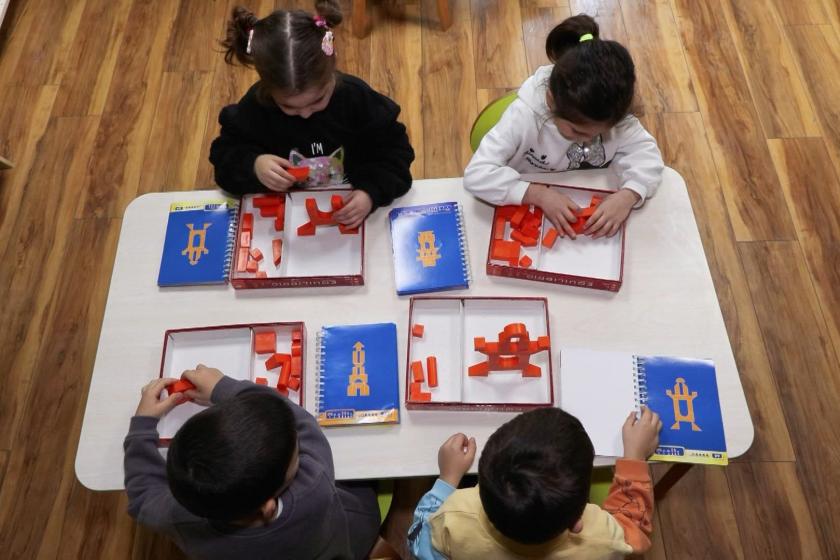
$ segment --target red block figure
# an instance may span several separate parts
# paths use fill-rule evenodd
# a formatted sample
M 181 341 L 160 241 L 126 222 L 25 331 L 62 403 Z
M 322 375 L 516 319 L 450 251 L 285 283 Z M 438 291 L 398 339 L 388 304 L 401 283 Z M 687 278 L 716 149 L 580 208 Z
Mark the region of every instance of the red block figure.
M 274 353 L 276 350 L 276 333 L 273 331 L 269 331 L 265 332 L 259 332 L 254 335 L 254 348 L 256 353 L 261 354 Z
M 487 361 L 478 363 L 468 368 L 468 375 L 473 376 L 481 376 L 486 375 L 491 371 L 502 371 L 521 370 L 523 377 L 541 377 L 541 367 L 530 363 L 530 356 L 538 352 L 550 350 L 550 341 L 548 336 L 540 336 L 533 342 L 524 324 L 520 323 L 510 323 L 499 334 L 499 342 L 486 342 L 484 337 L 475 337 L 474 342 L 474 347 L 477 352 L 487 355 Z
M 429 387 L 438 387 L 437 365 L 437 361 L 435 356 L 430 356 L 426 359 L 428 379 L 427 383 Z
M 423 392 L 421 388 L 421 383 L 414 382 L 410 384 L 409 396 L 411 401 L 420 402 L 426 402 L 431 401 L 431 393 Z
M 279 266 L 281 262 L 282 246 L 282 239 L 273 239 L 272 241 L 273 261 L 275 266 Z
M 309 198 L 305 199 L 305 207 L 310 221 L 298 227 L 298 235 L 314 235 L 318 226 L 328 226 L 337 225 L 333 218 L 333 212 L 335 211 L 336 201 L 343 206 L 342 198 L 336 194 L 331 197 L 331 204 L 332 210 L 328 212 L 324 212 L 318 209 L 316 198 Z
M 274 207 L 280 204 L 283 198 L 283 195 L 264 195 L 262 196 L 257 196 L 252 199 L 252 203 L 255 208 Z
M 595 195 L 590 199 L 590 205 L 586 208 L 581 208 L 576 212 L 577 220 L 575 223 L 571 224 L 574 232 L 580 234 L 584 232 L 587 221 L 593 214 L 602 200 L 601 196 Z
M 423 382 L 425 378 L 421 361 L 413 361 L 410 366 L 412 374 L 412 378 L 414 382 L 421 383 Z
M 424 334 L 424 325 L 417 323 L 412 326 L 412 336 L 416 337 L 417 338 L 422 338 Z
M 263 255 L 261 251 L 257 248 L 253 248 L 250 252 L 250 256 L 256 261 L 260 261 L 263 259 Z
M 242 225 L 241 227 L 242 231 L 252 232 L 253 228 L 254 217 L 252 213 L 243 213 L 242 220 Z
M 542 240 L 542 246 L 548 248 L 552 248 L 556 241 L 558 235 L 558 231 L 552 227 L 546 233 Z

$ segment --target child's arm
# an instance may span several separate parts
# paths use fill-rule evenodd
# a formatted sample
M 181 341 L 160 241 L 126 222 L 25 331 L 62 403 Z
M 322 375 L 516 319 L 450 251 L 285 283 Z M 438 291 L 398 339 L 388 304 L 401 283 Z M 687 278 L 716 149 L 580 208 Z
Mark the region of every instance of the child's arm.
M 143 388 L 140 402 L 135 415 L 131 419 L 129 431 L 124 441 L 124 459 L 125 485 L 128 498 L 128 513 L 139 522 L 145 525 L 159 529 L 166 529 L 171 509 L 175 503 L 168 486 L 164 460 L 158 451 L 159 436 L 157 426 L 160 417 L 185 399 L 181 393 L 173 393 L 163 400 L 159 400 L 163 389 L 178 380 L 165 378 L 152 381 Z
M 516 104 L 522 101 L 514 101 L 495 126 L 486 133 L 464 172 L 464 187 L 477 197 L 493 205 L 521 205 L 530 182 L 520 180 L 520 173 L 508 165 L 518 150 L 521 142 L 522 118 L 531 118 L 516 110 Z
M 354 188 L 365 192 L 370 198 L 372 204 L 371 211 L 379 207 L 389 205 L 395 199 L 405 194 L 410 189 L 412 182 L 410 166 L 415 157 L 414 151 L 409 141 L 405 126 L 397 120 L 400 112 L 400 107 L 390 99 L 373 91 L 369 91 L 364 99 L 358 116 L 363 123 L 359 131 L 357 140 L 349 146 L 346 163 L 348 177 Z
M 621 189 L 629 189 L 638 195 L 638 199 L 634 204 L 634 208 L 642 205 L 646 199 L 654 195 L 661 181 L 664 168 L 664 163 L 656 141 L 644 128 L 637 118 L 631 115 L 626 117 L 615 126 L 614 131 L 615 137 L 618 147 L 610 166 L 614 169 L 620 180 Z
M 460 483 L 462 477 L 469 469 L 475 459 L 476 449 L 476 443 L 474 438 L 468 438 L 463 434 L 458 433 L 452 436 L 444 442 L 439 451 L 438 458 L 440 476 L 430 491 L 424 495 L 418 503 L 414 513 L 414 519 L 408 534 L 409 546 L 414 557 L 420 560 L 431 560 L 446 559 L 432 546 L 431 529 L 427 519 L 438 510 L 443 503 L 455 490 Z
M 649 549 L 651 545 L 652 521 L 654 509 L 654 500 L 652 483 L 645 459 L 653 453 L 658 443 L 658 435 L 662 424 L 659 416 L 645 407 L 638 421 L 634 411 L 626 420 L 622 430 L 624 445 L 624 458 L 617 460 L 614 479 L 603 507 L 610 513 L 623 528 L 625 542 L 632 547 L 634 553 L 641 553 Z
M 265 191 L 266 187 L 258 179 L 255 169 L 255 162 L 260 155 L 270 152 L 255 139 L 255 134 L 247 132 L 252 127 L 260 127 L 263 123 L 254 114 L 253 102 L 247 95 L 240 103 L 223 108 L 219 116 L 221 128 L 220 134 L 211 145 L 209 158 L 214 167 L 214 175 L 217 184 L 227 192 L 237 195 Z

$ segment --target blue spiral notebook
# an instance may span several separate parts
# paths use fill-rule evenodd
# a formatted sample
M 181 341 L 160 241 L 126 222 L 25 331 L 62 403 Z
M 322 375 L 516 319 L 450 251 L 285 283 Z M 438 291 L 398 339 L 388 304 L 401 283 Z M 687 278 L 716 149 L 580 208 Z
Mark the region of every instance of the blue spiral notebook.
M 328 326 L 323 327 L 317 336 L 316 343 L 317 378 L 316 383 L 316 416 L 320 425 L 325 426 L 382 423 L 398 423 L 400 410 L 396 325 L 392 323 Z
M 621 427 L 629 412 L 644 405 L 660 415 L 663 424 L 657 449 L 650 460 L 718 465 L 727 465 L 728 458 L 714 363 L 710 360 L 655 356 L 640 356 L 618 352 L 605 352 L 568 348 L 561 351 L 560 406 L 580 420 L 592 440 L 597 455 L 621 457 L 623 453 Z
M 389 215 L 394 257 L 396 288 L 398 295 L 406 295 L 452 289 L 464 289 L 470 286 L 470 267 L 462 212 L 457 202 L 445 202 L 418 206 L 394 208 Z
M 238 203 L 235 199 L 219 199 L 172 203 L 170 208 L 158 279 L 158 285 L 162 287 L 188 285 L 225 283 L 228 278 L 235 237 Z

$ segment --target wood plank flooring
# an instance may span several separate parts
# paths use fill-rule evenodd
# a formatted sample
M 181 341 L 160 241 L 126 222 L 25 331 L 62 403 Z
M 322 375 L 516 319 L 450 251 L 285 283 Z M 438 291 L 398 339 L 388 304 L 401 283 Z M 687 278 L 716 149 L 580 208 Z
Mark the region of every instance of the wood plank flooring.
M 603 37 L 622 41 L 636 59 L 642 120 L 658 139 L 666 162 L 685 177 L 755 426 L 755 442 L 748 453 L 726 469 L 694 468 L 658 505 L 654 546 L 646 558 L 840 558 L 840 490 L 831 482 L 840 477 L 840 320 L 840 1 L 821 0 L 450 0 L 452 27 L 440 30 L 436 0 L 383 0 L 367 3 L 368 35 L 358 40 L 350 23 L 351 0 L 341 0 L 346 17 L 336 37 L 339 65 L 397 100 L 418 156 L 412 170 L 416 178 L 459 176 L 469 159 L 469 126 L 488 101 L 518 86 L 537 67 L 546 63 L 543 39 L 554 24 L 571 14 L 590 13 L 600 22 Z M 243 4 L 263 16 L 276 7 L 312 8 L 307 0 L 12 0 L 0 33 L 0 154 L 16 164 L 0 173 L 0 368 L 4 385 L 0 398 L 0 543 L 7 558 L 183 558 L 170 542 L 132 523 L 123 493 L 94 493 L 79 485 L 72 468 L 123 212 L 130 200 L 145 192 L 207 188 L 214 182 L 207 156 L 222 105 L 236 101 L 256 78 L 251 70 L 226 66 L 217 46 L 232 6 Z

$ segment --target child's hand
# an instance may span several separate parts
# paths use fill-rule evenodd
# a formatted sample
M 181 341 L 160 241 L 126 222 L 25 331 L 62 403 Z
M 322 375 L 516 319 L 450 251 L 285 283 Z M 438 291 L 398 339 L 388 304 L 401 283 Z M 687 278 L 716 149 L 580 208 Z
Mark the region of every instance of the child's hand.
M 218 382 L 224 377 L 223 373 L 217 369 L 208 367 L 202 364 L 198 364 L 194 370 L 186 370 L 181 376 L 195 385 L 195 389 L 188 390 L 184 394 L 200 405 L 209 406 L 211 403 L 211 397 L 213 390 Z
M 645 460 L 655 451 L 659 441 L 659 435 L 662 425 L 659 415 L 653 412 L 648 407 L 642 407 L 642 412 L 640 418 L 636 419 L 636 412 L 630 413 L 622 428 L 622 437 L 624 449 L 624 457 L 630 459 Z
M 264 154 L 257 157 L 254 164 L 254 171 L 259 181 L 265 186 L 272 191 L 285 192 L 295 183 L 295 178 L 284 168 L 293 166 L 289 161 L 273 154 Z
M 187 398 L 181 393 L 170 394 L 167 398 L 160 400 L 161 392 L 169 385 L 176 382 L 178 379 L 168 378 L 160 378 L 150 382 L 141 389 L 141 398 L 135 413 L 136 416 L 144 416 L 160 418 Z
M 624 188 L 606 197 L 589 219 L 584 230 L 584 234 L 597 238 L 605 236 L 611 237 L 619 230 L 622 224 L 627 218 L 634 205 L 639 201 L 641 195 L 630 189 Z
M 354 228 L 359 227 L 371 211 L 373 204 L 372 200 L 369 194 L 361 190 L 352 190 L 344 199 L 344 206 L 333 214 L 334 219 L 339 223 L 350 228 Z
M 531 183 L 528 188 L 522 202 L 524 204 L 530 204 L 540 207 L 546 216 L 556 228 L 560 236 L 569 235 L 573 240 L 577 237 L 570 224 L 577 221 L 576 211 L 580 208 L 568 196 L 543 184 Z
M 476 443 L 475 438 L 467 438 L 463 433 L 458 433 L 447 439 L 439 449 L 438 460 L 440 472 L 440 478 L 452 486 L 457 488 L 463 476 L 470 468 L 475 458 L 476 452 Z

